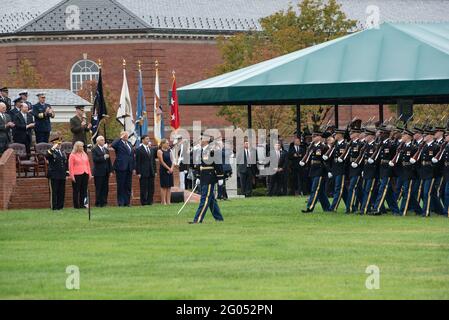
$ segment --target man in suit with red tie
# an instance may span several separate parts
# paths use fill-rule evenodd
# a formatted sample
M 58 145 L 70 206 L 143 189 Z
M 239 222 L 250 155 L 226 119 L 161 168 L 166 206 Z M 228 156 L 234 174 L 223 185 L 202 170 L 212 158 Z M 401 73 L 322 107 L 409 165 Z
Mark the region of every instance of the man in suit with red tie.
M 156 151 L 151 148 L 151 144 L 150 139 L 146 134 L 140 138 L 142 143 L 139 148 L 136 149 L 136 174 L 138 175 L 140 183 L 140 198 L 142 206 L 147 205 L 153 205 L 154 185 L 154 179 L 156 175 Z
M 103 207 L 107 205 L 108 194 L 109 188 L 109 177 L 112 172 L 112 165 L 107 145 L 105 143 L 105 138 L 102 136 L 98 136 L 96 140 L 96 146 L 92 149 L 93 171 L 94 180 L 95 184 L 96 196 L 96 200 L 95 205 L 98 207 Z
M 130 206 L 130 202 L 132 187 L 132 175 L 134 167 L 134 157 L 133 146 L 128 140 L 129 136 L 127 131 L 122 131 L 119 139 L 112 142 L 111 147 L 115 150 L 116 154 L 116 158 L 114 162 L 114 169 L 116 174 L 117 186 L 117 196 L 118 206 Z

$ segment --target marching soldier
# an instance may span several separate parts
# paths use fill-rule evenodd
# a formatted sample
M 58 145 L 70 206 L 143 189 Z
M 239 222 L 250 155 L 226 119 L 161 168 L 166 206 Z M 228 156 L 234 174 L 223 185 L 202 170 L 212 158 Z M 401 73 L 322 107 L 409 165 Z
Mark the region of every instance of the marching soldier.
M 419 170 L 418 168 L 419 177 L 421 181 L 420 190 L 419 194 L 422 195 L 423 203 L 423 211 L 422 216 L 427 218 L 430 214 L 431 210 L 431 196 L 433 188 L 434 182 L 434 172 L 432 160 L 438 152 L 438 146 L 434 145 L 434 140 L 433 131 L 429 128 L 427 128 L 424 133 L 426 134 L 422 142 L 419 146 L 419 149 L 414 157 L 409 160 L 413 164 L 418 163 Z
M 435 176 L 434 186 L 432 191 L 431 202 L 431 210 L 436 213 L 440 215 L 445 215 L 444 208 L 441 201 L 442 196 L 443 174 L 443 169 L 444 167 L 442 162 L 434 163 L 434 178 Z M 442 149 L 444 142 L 444 137 L 445 127 L 435 127 L 434 140 L 435 138 L 435 145 L 437 146 L 438 150 Z
M 333 201 L 330 207 L 330 211 L 337 211 L 342 198 L 346 205 L 347 199 L 347 189 L 345 185 L 346 169 L 346 165 L 342 158 L 343 157 L 347 147 L 347 143 L 344 138 L 346 131 L 337 129 L 335 132 L 335 143 L 332 149 L 328 150 L 328 152 L 323 156 L 323 160 L 330 162 L 331 174 L 328 176 L 334 178 L 334 182 Z
M 64 153 L 60 149 L 62 141 L 59 137 L 50 140 L 54 145 L 48 152 L 46 156 L 48 161 L 48 176 L 49 182 L 50 192 L 51 210 L 62 210 L 64 206 L 66 177 L 68 168 L 68 164 L 67 159 Z
M 50 119 L 55 117 L 55 113 L 49 104 L 45 103 L 46 98 L 45 93 L 38 93 L 39 102 L 32 107 L 32 113 L 35 119 L 35 129 L 36 143 L 48 143 L 49 137 L 51 130 L 51 123 Z
M 323 211 L 330 211 L 330 204 L 325 192 L 325 186 L 324 181 L 327 176 L 327 169 L 322 156 L 325 155 L 327 151 L 327 147 L 322 141 L 322 132 L 315 130 L 312 136 L 312 142 L 305 157 L 300 161 L 300 165 L 303 167 L 310 162 L 310 167 L 309 176 L 312 181 L 311 193 L 307 205 L 307 209 L 301 211 L 304 213 L 308 213 L 313 212 L 318 199 L 322 207 Z
M 393 190 L 392 180 L 394 176 L 392 167 L 390 165 L 390 161 L 392 161 L 396 153 L 396 148 L 394 142 L 390 138 L 391 130 L 384 126 L 379 127 L 380 133 L 380 137 L 381 141 L 374 159 L 375 161 L 379 161 L 379 186 L 377 198 L 374 205 L 374 215 L 380 215 L 383 210 L 384 201 L 387 201 L 389 207 L 394 215 L 400 215 L 399 209 L 397 203 Z
M 390 162 L 390 166 L 394 167 L 400 164 L 402 167 L 400 178 L 403 184 L 403 195 L 400 208 L 401 215 L 405 216 L 409 210 L 414 210 L 416 214 L 421 215 L 422 211 L 417 196 L 419 189 L 419 182 L 417 179 L 417 175 L 416 164 L 412 164 L 410 160 L 413 158 L 418 150 L 417 146 L 411 142 L 415 133 L 405 128 L 401 140 L 401 144 L 398 148 L 396 160 L 394 159 Z
M 221 157 L 221 153 L 215 153 L 213 140 L 212 136 L 208 142 L 203 134 L 202 147 L 195 150 L 195 153 L 200 155 L 201 161 L 194 163 L 194 173 L 196 177 L 196 183 L 200 188 L 201 196 L 200 203 L 193 220 L 190 224 L 202 223 L 208 208 L 211 210 L 213 216 L 216 221 L 222 221 L 224 220 L 217 202 L 215 198 L 214 189 L 216 182 L 219 186 L 223 185 L 224 179 Z
M 449 218 L 449 129 L 446 133 L 445 141 L 443 145 L 443 149 L 440 151 L 439 155 L 432 160 L 434 163 L 438 162 L 442 164 L 445 184 L 444 189 L 444 211 L 445 215 Z
M 361 180 L 362 166 L 357 164 L 355 160 L 359 159 L 363 143 L 360 139 L 361 127 L 361 121 L 360 121 L 353 126 L 350 131 L 350 137 L 351 141 L 349 142 L 348 149 L 343 159 L 344 161 L 349 157 L 350 166 L 349 169 L 349 187 L 347 201 L 346 213 L 353 213 L 357 212 L 360 205 L 362 201 L 362 182 Z
M 375 154 L 377 147 L 375 143 L 375 138 L 376 132 L 365 128 L 365 133 L 366 135 L 365 140 L 366 142 L 363 153 L 360 157 L 363 164 L 363 195 L 360 213 L 365 215 L 372 211 L 372 208 L 374 200 L 375 190 L 377 186 L 378 166 L 376 162 L 373 158 Z

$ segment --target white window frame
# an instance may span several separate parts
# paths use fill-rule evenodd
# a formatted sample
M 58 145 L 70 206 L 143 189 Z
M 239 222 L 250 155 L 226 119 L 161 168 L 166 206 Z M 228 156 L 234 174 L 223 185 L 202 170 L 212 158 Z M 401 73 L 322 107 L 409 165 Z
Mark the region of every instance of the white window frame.
M 70 88 L 73 93 L 78 94 L 79 90 L 82 89 L 82 84 L 86 81 L 98 80 L 99 74 L 99 68 L 98 64 L 91 60 L 86 59 L 82 59 L 74 63 L 71 69 L 70 76 Z M 98 71 L 93 71 L 92 72 L 91 67 L 89 71 L 84 70 L 80 71 L 74 71 L 75 67 L 82 63 L 86 63 L 87 61 L 97 68 Z M 88 68 L 85 66 L 80 66 L 82 70 Z M 73 77 L 76 76 L 79 81 L 74 81 Z M 79 86 L 76 91 L 76 84 L 78 84 L 79 82 Z M 84 76 L 86 79 L 82 80 Z

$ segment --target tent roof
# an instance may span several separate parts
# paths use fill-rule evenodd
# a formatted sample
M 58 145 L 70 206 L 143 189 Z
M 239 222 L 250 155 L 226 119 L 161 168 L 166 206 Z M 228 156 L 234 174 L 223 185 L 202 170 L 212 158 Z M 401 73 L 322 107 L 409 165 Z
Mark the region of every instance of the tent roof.
M 413 24 L 398 24 L 384 23 L 377 29 L 368 29 L 263 62 L 238 70 L 182 87 L 178 89 L 179 103 L 184 105 L 263 104 L 351 104 L 396 103 L 398 99 L 413 99 L 415 103 L 449 103 L 449 23 Z

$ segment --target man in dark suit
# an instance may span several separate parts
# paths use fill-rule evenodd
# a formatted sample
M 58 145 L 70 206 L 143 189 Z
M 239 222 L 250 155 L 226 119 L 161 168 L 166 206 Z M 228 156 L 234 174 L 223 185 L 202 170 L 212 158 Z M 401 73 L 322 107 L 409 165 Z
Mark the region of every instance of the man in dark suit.
M 34 120 L 32 115 L 27 111 L 29 110 L 28 105 L 23 101 L 20 106 L 20 112 L 17 113 L 14 118 L 15 129 L 13 133 L 13 139 L 15 143 L 20 143 L 25 145 L 26 147 L 27 154 L 30 155 L 30 149 L 32 138 L 32 133 L 34 126 Z
M 96 140 L 97 144 L 92 150 L 93 168 L 93 173 L 95 185 L 96 195 L 96 200 L 95 205 L 98 207 L 103 207 L 107 205 L 108 194 L 109 188 L 109 177 L 112 172 L 112 165 L 110 157 L 108 148 L 105 144 L 105 138 L 102 136 L 98 136 Z
M 12 108 L 12 105 L 11 100 L 8 96 L 9 91 L 7 87 L 4 87 L 0 89 L 0 102 L 3 102 L 6 106 L 6 113 L 9 113 Z
M 0 102 L 0 156 L 8 147 L 8 146 L 11 142 L 11 130 L 15 125 L 12 121 L 9 115 L 9 114 L 6 113 L 7 109 L 6 104 L 2 102 Z
M 48 161 L 48 175 L 50 190 L 51 210 L 62 210 L 64 206 L 65 194 L 65 188 L 68 165 L 67 159 L 65 154 L 60 149 L 62 141 L 58 138 L 50 140 L 54 144 L 52 148 L 48 150 L 48 152 L 46 156 Z
M 75 107 L 76 109 L 76 115 L 70 119 L 70 129 L 73 135 L 72 141 L 73 145 L 75 142 L 80 141 L 84 143 L 85 152 L 87 149 L 87 134 L 93 126 L 89 123 L 87 123 L 87 119 L 84 110 L 84 106 L 79 105 Z
M 143 135 L 141 139 L 142 144 L 140 146 L 136 151 L 136 174 L 138 175 L 140 182 L 140 200 L 142 205 L 152 205 L 153 201 L 154 189 L 154 178 L 156 174 L 156 150 L 152 149 L 150 139 L 147 135 Z
M 111 147 L 115 150 L 116 156 L 114 163 L 114 169 L 116 173 L 117 187 L 117 196 L 118 206 L 130 206 L 130 202 L 132 187 L 132 175 L 134 167 L 134 157 L 133 146 L 128 140 L 129 136 L 127 131 L 122 131 L 119 139 L 112 142 Z
M 300 195 L 306 193 L 302 186 L 305 178 L 304 169 L 298 164 L 303 158 L 306 152 L 306 149 L 302 143 L 301 138 L 298 136 L 296 136 L 293 143 L 289 147 L 288 155 L 291 165 L 291 171 L 293 179 L 292 188 L 292 193 Z
M 287 152 L 282 149 L 279 142 L 275 144 L 274 155 L 277 160 L 277 165 L 274 169 L 273 174 L 269 178 L 269 187 L 268 196 L 278 196 L 282 194 L 281 189 L 282 191 L 282 186 L 284 182 L 287 171 L 288 161 Z
M 238 153 L 237 160 L 237 170 L 240 177 L 240 182 L 242 194 L 244 194 L 246 197 L 250 197 L 252 193 L 253 180 L 256 174 L 257 153 L 256 149 L 250 147 L 248 141 L 245 141 L 243 150 Z

